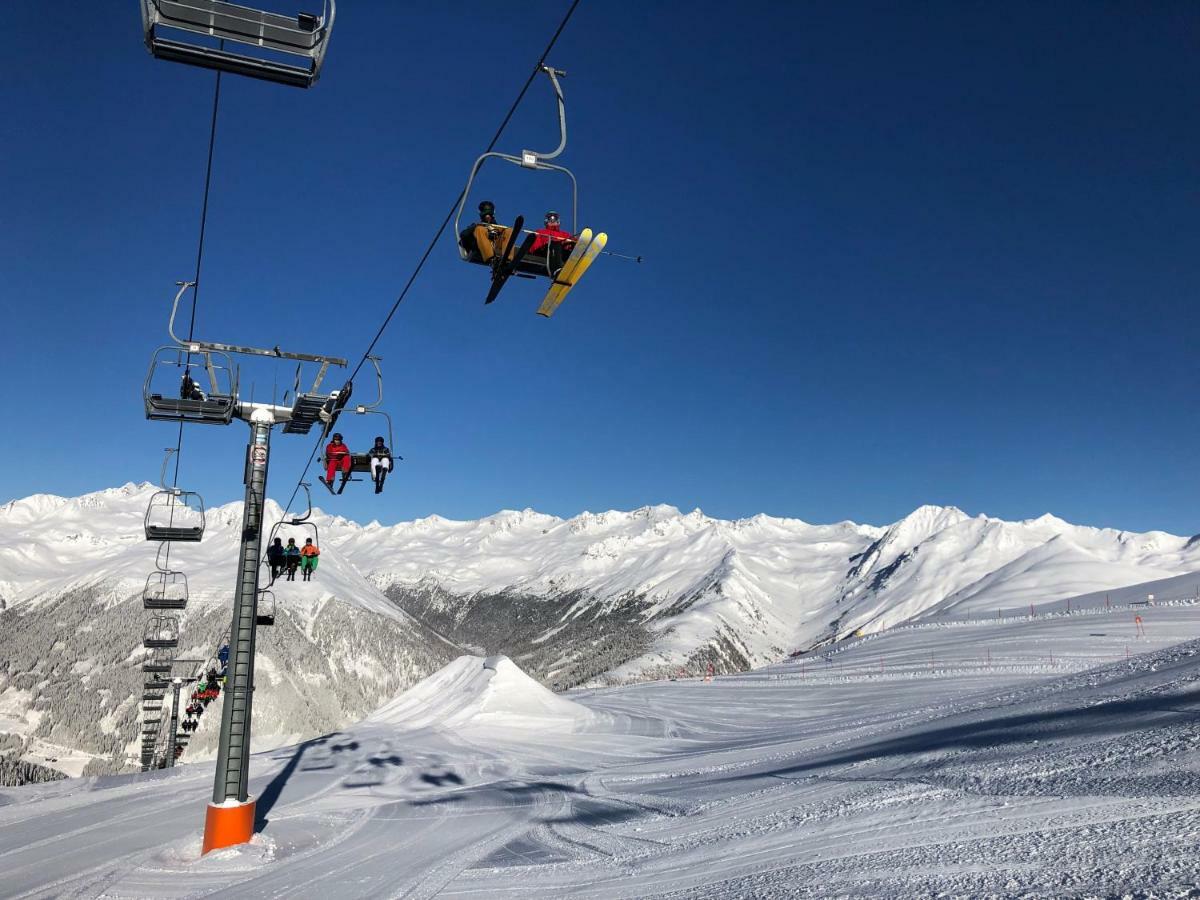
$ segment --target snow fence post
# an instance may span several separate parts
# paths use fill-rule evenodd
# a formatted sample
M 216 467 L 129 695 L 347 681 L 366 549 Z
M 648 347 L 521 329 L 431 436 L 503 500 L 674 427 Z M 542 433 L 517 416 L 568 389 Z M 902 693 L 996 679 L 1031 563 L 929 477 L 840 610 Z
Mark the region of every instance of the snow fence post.
M 218 754 L 213 795 L 207 811 L 202 852 L 247 843 L 252 837 L 255 818 L 255 801 L 248 796 L 248 767 L 250 751 L 257 613 L 263 515 L 271 429 L 275 422 L 274 413 L 261 407 L 253 409 L 249 420 L 251 435 L 245 463 L 245 497 L 230 639 L 230 656 L 223 700 Z

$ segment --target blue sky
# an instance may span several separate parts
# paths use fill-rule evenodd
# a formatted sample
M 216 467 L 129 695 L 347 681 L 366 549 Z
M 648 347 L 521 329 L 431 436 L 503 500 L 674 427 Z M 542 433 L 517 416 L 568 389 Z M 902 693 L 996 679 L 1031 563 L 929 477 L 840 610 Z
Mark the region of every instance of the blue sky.
M 606 257 L 550 321 L 534 315 L 542 290 L 516 279 L 485 309 L 486 272 L 460 263 L 445 236 L 381 342 L 400 470 L 379 499 L 360 486 L 323 507 L 389 522 L 435 513 L 461 519 L 526 506 L 561 515 L 662 502 L 727 518 L 764 512 L 818 521 L 890 522 L 925 502 L 1018 519 L 1049 511 L 1081 524 L 1197 533 L 1196 396 L 1200 68 L 1195 3 L 777 4 L 676 4 L 583 2 L 550 60 L 566 71 L 570 142 L 562 159 L 580 178 L 582 223 L 610 233 L 610 249 L 645 256 L 642 266 Z M 139 395 L 150 353 L 165 340 L 172 284 L 193 272 L 214 75 L 152 59 L 142 46 L 136 4 L 83 4 L 65 27 L 44 21 L 34 3 L 8 10 L 10 44 L 0 125 L 0 281 L 6 325 L 0 333 L 11 457 L 0 476 L 0 499 L 44 491 L 69 495 L 155 476 L 175 427 L 143 420 Z M 311 92 L 224 78 L 196 335 L 203 338 L 359 358 L 568 4 L 532 0 L 518 19 L 496 4 L 342 3 L 322 80 Z M 214 503 L 240 498 L 246 427 L 187 429 L 180 482 Z M 513 172 L 481 188 L 507 218 L 568 204 L 545 178 Z M 500 149 L 551 148 L 556 138 L 549 87 L 537 83 L 500 142 Z M 311 439 L 275 434 L 270 493 L 286 500 L 311 449 Z M 292 373 L 271 363 L 247 366 L 242 385 L 263 400 Z M 344 421 L 351 445 L 369 443 L 375 429 Z

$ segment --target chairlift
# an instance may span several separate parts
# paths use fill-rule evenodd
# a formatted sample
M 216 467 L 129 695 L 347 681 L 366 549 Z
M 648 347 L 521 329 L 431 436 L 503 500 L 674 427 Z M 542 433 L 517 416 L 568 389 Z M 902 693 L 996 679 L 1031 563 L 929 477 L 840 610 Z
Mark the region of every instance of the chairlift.
M 181 341 L 174 334 L 173 325 L 180 298 L 187 289 L 195 284 L 191 282 L 179 282 L 180 288 L 174 300 L 169 331 L 176 344 L 158 348 L 153 355 L 143 389 L 146 417 L 151 420 L 174 421 L 199 424 L 230 424 L 235 411 L 238 383 L 238 371 L 229 354 L 194 342 Z
M 177 647 L 179 631 L 178 621 L 175 617 L 163 616 L 152 616 L 148 620 L 144 630 L 143 646 L 150 649 L 169 649 Z
M 197 542 L 202 539 L 205 525 L 205 511 L 203 501 L 199 494 L 181 489 L 167 484 L 167 469 L 173 454 L 178 451 L 178 447 L 167 447 L 160 473 L 160 490 L 150 497 L 144 522 L 146 538 L 152 541 L 168 541 Z
M 188 601 L 187 579 L 185 573 L 173 571 L 157 571 L 148 575 L 143 594 L 143 604 L 145 609 L 185 609 Z
M 142 672 L 149 673 L 165 674 L 170 672 L 172 667 L 172 660 L 153 657 L 142 664 Z
M 381 415 L 386 423 L 387 439 L 387 446 L 392 455 L 393 462 L 404 458 L 394 452 L 394 436 L 391 417 L 387 412 L 379 408 L 383 401 L 383 378 L 380 364 L 381 358 L 370 354 L 367 358 L 371 363 L 376 373 L 377 397 L 369 404 L 359 404 L 349 408 L 356 415 Z M 371 458 L 369 453 L 352 453 L 350 454 L 351 466 L 343 481 L 361 481 L 365 479 L 353 478 L 354 474 L 371 474 Z M 323 471 L 328 471 L 328 458 L 323 450 L 319 463 Z M 322 477 L 322 483 L 333 493 L 333 486 Z M 331 431 L 331 426 L 327 426 L 326 431 Z
M 256 624 L 262 626 L 273 626 L 275 623 L 276 608 L 274 594 L 269 590 L 261 590 L 259 594 L 257 605 Z
M 164 690 L 170 686 L 169 680 L 155 679 L 153 680 L 148 680 L 144 682 L 144 689 L 149 690 Z
M 567 143 L 567 135 L 564 98 L 558 78 L 566 72 L 542 65 L 541 71 L 547 75 L 555 93 L 561 141 L 555 150 L 546 153 L 530 150 L 522 150 L 519 156 L 493 151 L 486 152 L 477 159 L 470 172 L 455 218 L 455 232 L 458 237 L 458 252 L 462 261 L 490 267 L 476 248 L 470 231 L 464 232 L 461 228 L 461 219 L 475 180 L 483 164 L 488 158 L 496 158 L 530 171 L 553 171 L 566 175 L 571 182 L 571 233 L 578 234 L 577 180 L 568 168 L 547 162 L 561 155 Z M 515 265 L 513 272 L 520 277 L 554 277 L 548 252 L 544 257 L 527 255 Z
M 217 0 L 141 0 L 144 40 L 149 51 L 157 58 L 306 89 L 318 80 L 334 22 L 336 7 L 335 0 L 325 0 L 320 15 L 304 12 L 289 16 Z M 237 49 L 228 49 L 225 42 L 233 42 Z M 178 40 L 163 36 L 164 30 Z M 200 36 L 211 41 L 205 44 Z

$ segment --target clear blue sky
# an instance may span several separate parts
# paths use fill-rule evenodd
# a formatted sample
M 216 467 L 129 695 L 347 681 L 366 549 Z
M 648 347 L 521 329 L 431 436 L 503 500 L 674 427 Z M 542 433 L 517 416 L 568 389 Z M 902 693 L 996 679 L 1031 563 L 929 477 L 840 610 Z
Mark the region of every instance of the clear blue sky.
M 604 258 L 551 321 L 533 315 L 542 291 L 516 279 L 485 309 L 486 272 L 459 263 L 447 235 L 380 343 L 401 466 L 381 499 L 359 486 L 324 507 L 387 522 L 435 513 L 460 519 L 525 505 L 559 515 L 664 502 L 726 518 L 764 512 L 816 521 L 890 521 L 927 502 L 1017 519 L 1050 511 L 1076 523 L 1200 532 L 1196 475 L 1200 148 L 1200 8 L 1194 3 L 749 3 L 745 5 L 583 2 L 550 60 L 567 71 L 570 142 L 563 160 L 580 177 L 582 223 L 610 232 L 610 248 L 645 256 L 644 265 Z M 64 24 L 33 3 L 6 10 L 9 45 L 0 94 L 0 280 L 5 318 L 0 337 L 10 463 L 0 472 L 0 497 L 79 492 L 155 477 L 175 427 L 143 420 L 139 395 L 150 351 L 163 342 L 172 283 L 193 271 L 214 75 L 151 58 L 142 46 L 136 2 L 80 4 Z M 225 77 L 196 335 L 209 339 L 359 357 L 568 4 L 534 0 L 518 16 L 498 4 L 342 2 L 322 81 L 309 92 Z M 187 430 L 181 480 L 214 503 L 240 498 L 245 426 Z M 556 139 L 548 86 L 536 84 L 499 146 L 550 148 Z M 538 217 L 548 201 L 545 177 L 498 178 L 486 189 L 502 213 Z M 276 433 L 271 495 L 287 498 L 312 441 Z M 291 374 L 269 363 L 243 373 L 263 400 Z M 375 430 L 345 420 L 351 444 L 367 443 Z

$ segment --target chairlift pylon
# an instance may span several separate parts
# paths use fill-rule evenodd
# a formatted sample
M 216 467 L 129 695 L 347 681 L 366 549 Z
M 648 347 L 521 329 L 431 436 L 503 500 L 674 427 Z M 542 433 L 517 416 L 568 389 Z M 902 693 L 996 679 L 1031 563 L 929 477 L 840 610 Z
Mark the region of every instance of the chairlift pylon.
M 306 12 L 290 16 L 217 0 L 141 0 L 144 41 L 149 50 L 156 58 L 307 89 L 319 79 L 336 13 L 336 0 L 325 0 L 320 15 Z M 203 43 L 202 39 L 220 42 L 217 46 Z M 226 42 L 233 42 L 238 49 L 226 48 Z

